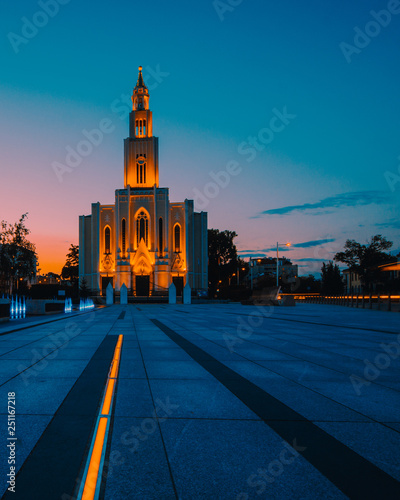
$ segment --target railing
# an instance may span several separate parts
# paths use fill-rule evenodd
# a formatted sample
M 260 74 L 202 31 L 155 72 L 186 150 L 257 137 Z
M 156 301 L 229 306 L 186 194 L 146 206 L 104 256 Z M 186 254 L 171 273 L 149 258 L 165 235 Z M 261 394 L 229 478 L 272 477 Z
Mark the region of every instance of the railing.
M 370 294 L 366 295 L 364 294 L 348 295 L 334 296 L 306 295 L 299 294 L 293 296 L 296 301 L 307 303 L 322 304 L 341 305 L 341 306 L 357 308 L 390 311 L 396 311 L 400 312 L 400 295 L 382 294 Z

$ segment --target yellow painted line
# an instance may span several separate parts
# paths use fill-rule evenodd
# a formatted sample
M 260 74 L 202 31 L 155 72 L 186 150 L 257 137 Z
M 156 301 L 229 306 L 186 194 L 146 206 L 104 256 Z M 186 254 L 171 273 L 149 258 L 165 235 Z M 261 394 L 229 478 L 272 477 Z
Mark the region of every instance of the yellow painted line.
M 107 417 L 101 417 L 98 426 L 94 445 L 91 457 L 88 471 L 82 496 L 82 500 L 93 500 L 95 496 L 96 489 L 102 453 L 105 439 L 105 435 L 107 426 Z
M 108 432 L 112 410 L 112 404 L 114 396 L 116 383 L 121 355 L 123 335 L 119 335 L 110 367 L 102 404 L 96 427 L 95 434 L 94 443 L 89 454 L 82 485 L 80 489 L 81 494 L 78 494 L 78 500 L 93 500 L 97 499 L 100 485 L 99 482 L 99 475 L 101 478 L 103 464 L 102 460 L 107 442 Z
M 114 392 L 114 388 L 116 379 L 108 379 L 106 391 L 101 412 L 102 415 L 109 415 L 113 396 Z

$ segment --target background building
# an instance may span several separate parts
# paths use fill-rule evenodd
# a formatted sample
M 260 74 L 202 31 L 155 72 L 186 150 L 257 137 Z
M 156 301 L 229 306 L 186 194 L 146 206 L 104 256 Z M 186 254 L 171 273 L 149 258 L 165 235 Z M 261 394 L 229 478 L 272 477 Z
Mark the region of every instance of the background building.
M 376 271 L 373 282 L 371 284 L 371 292 L 382 291 L 386 292 L 395 291 L 398 293 L 400 290 L 400 261 L 382 264 L 374 268 Z M 368 293 L 368 290 L 363 290 L 363 286 L 362 281 L 358 273 L 349 269 L 342 270 L 345 284 L 345 290 L 347 294 L 351 294 Z
M 257 286 L 270 278 L 272 284 L 276 284 L 277 264 L 276 258 L 265 257 L 263 258 L 252 259 L 250 263 L 250 272 L 246 279 L 253 280 L 253 286 Z M 289 260 L 284 257 L 279 258 L 278 270 L 279 276 L 279 280 L 280 286 L 295 283 L 298 276 L 298 266 L 292 264 L 290 260 Z
M 143 296 L 164 293 L 173 281 L 179 295 L 186 282 L 194 289 L 204 289 L 208 287 L 207 257 L 208 250 L 207 237 L 207 212 L 194 213 L 193 201 L 169 202 L 169 188 L 159 188 L 159 171 L 158 138 L 153 136 L 152 125 L 152 113 L 149 108 L 149 93 L 142 76 L 142 67 L 132 96 L 133 107 L 129 123 L 129 136 L 124 142 L 124 189 L 115 190 L 115 205 L 103 205 L 93 202 L 91 215 L 79 217 L 79 279 L 85 278 L 89 288 L 102 294 L 110 281 L 117 292 L 124 283 L 134 296 Z

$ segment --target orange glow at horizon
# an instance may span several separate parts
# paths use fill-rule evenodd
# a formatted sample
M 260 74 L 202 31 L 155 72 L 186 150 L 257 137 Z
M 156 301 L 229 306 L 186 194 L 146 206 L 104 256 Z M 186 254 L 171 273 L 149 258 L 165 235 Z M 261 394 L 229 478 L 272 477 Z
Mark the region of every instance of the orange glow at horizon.
M 57 274 L 61 274 L 62 267 L 65 265 L 67 253 L 71 244 L 78 244 L 77 240 L 71 239 L 71 241 L 64 238 L 58 238 L 46 235 L 40 235 L 36 236 L 31 234 L 27 237 L 36 247 L 36 251 L 38 259 L 40 274 L 46 274 L 50 272 L 53 272 Z

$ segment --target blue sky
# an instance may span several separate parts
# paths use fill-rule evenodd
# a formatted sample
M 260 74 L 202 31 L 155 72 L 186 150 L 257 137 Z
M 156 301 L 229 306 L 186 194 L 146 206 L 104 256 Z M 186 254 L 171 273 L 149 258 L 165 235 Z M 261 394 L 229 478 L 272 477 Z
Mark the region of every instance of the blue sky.
M 78 242 L 78 215 L 90 212 L 90 202 L 113 203 L 115 189 L 123 186 L 123 139 L 128 135 L 127 104 L 123 104 L 131 93 L 137 78 L 137 67 L 143 64 L 145 81 L 149 85 L 154 134 L 160 137 L 160 184 L 170 187 L 171 201 L 194 198 L 199 208 L 209 211 L 209 227 L 234 230 L 239 234 L 236 242 L 243 255 L 272 255 L 276 241 L 294 243 L 284 254 L 303 267 L 301 273 L 319 273 L 321 261 L 331 258 L 348 237 L 363 242 L 379 232 L 395 242 L 394 250 L 400 250 L 398 213 L 400 182 L 387 183 L 387 172 L 400 176 L 400 64 L 400 14 L 380 15 L 386 27 L 378 26 L 379 32 L 346 60 L 341 43 L 354 44 L 355 28 L 374 30 L 372 11 L 400 9 L 395 0 L 354 2 L 336 1 L 316 2 L 236 0 L 219 16 L 213 1 L 187 2 L 96 2 L 69 0 L 47 21 L 40 13 L 44 5 L 36 2 L 3 0 L 0 22 L 0 46 L 2 66 L 0 89 L 0 139 L 1 151 L 0 218 L 11 222 L 28 210 L 32 241 L 37 243 L 42 268 L 56 271 L 71 242 Z M 74 148 L 83 137 L 83 130 L 93 130 L 105 118 L 112 120 L 113 130 L 74 171 L 64 175 L 60 183 L 51 165 L 65 160 L 67 146 Z M 24 43 L 19 42 L 26 20 L 45 24 Z M 235 175 L 218 174 L 226 169 L 235 164 Z M 213 194 L 200 200 L 198 193 Z M 217 190 L 209 186 L 220 179 Z

